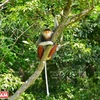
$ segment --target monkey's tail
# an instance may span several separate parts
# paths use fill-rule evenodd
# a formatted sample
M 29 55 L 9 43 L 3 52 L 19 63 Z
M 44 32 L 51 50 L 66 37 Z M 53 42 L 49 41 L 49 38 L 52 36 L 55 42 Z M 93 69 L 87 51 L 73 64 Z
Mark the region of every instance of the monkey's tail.
M 45 64 L 45 75 L 46 87 L 47 96 L 49 96 L 50 93 L 49 92 L 48 79 L 47 74 L 47 70 L 46 61 Z

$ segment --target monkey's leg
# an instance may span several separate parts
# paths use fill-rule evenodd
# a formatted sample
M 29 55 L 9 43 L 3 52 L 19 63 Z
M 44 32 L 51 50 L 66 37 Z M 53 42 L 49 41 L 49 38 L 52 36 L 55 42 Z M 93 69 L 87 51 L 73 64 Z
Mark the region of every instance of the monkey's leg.
M 38 46 L 38 50 L 37 51 L 39 59 L 41 59 L 43 55 L 44 50 L 43 46 Z
M 52 57 L 56 51 L 57 47 L 57 44 L 55 44 L 51 50 L 48 57 L 48 60 L 52 58 Z

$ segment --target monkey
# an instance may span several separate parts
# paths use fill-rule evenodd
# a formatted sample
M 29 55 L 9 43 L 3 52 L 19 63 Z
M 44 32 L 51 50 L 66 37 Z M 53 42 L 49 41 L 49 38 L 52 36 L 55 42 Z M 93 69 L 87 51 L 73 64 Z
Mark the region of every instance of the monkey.
M 37 42 L 38 44 L 37 55 L 38 53 L 38 58 L 41 60 L 42 57 L 46 47 L 49 45 L 53 45 L 52 49 L 50 51 L 48 56 L 46 60 L 50 60 L 55 52 L 56 52 L 57 46 L 57 44 L 53 43 L 51 40 L 54 32 L 48 28 L 44 30 L 39 39 Z M 46 88 L 47 96 L 49 96 L 49 88 L 48 83 L 47 72 L 46 61 L 45 64 L 45 74 Z
M 56 52 L 57 46 L 57 44 L 54 44 L 51 40 L 51 39 L 53 35 L 53 31 L 52 31 L 48 28 L 44 30 L 39 39 L 38 48 L 37 52 L 38 54 L 39 59 L 41 59 L 43 55 L 45 48 L 49 45 L 53 45 L 53 47 L 50 51 L 49 56 L 48 54 L 47 60 L 50 60 L 55 52 Z
M 53 45 L 52 49 L 50 51 L 48 56 L 46 60 L 50 60 L 53 56 L 53 55 L 56 51 L 57 47 L 57 44 L 53 43 L 51 40 L 54 33 L 53 31 L 48 28 L 44 30 L 39 39 L 37 42 L 38 42 L 38 47 L 37 51 L 38 55 L 38 59 L 39 57 L 40 61 L 42 57 L 46 47 L 49 45 Z M 45 64 L 45 74 L 46 88 L 47 96 L 49 96 L 49 88 L 48 83 L 47 72 L 46 61 Z
M 50 51 L 49 56 L 48 54 L 47 60 L 50 60 L 51 59 L 58 48 L 58 45 L 54 43 L 51 41 L 52 37 L 58 26 L 58 22 L 57 17 L 55 14 L 54 8 L 54 4 L 50 5 L 47 5 L 47 8 L 48 10 L 51 9 L 51 13 L 54 18 L 54 28 L 55 29 L 51 30 L 48 28 L 44 29 L 44 30 L 41 35 L 36 44 L 38 44 L 37 55 L 38 53 L 38 58 L 41 60 L 42 57 L 45 49 L 48 45 L 53 45 L 53 47 Z
M 50 58 L 51 60 L 53 56 L 57 49 L 58 45 L 56 44 L 52 41 L 51 40 L 54 33 L 58 26 L 58 22 L 56 16 L 53 14 L 55 13 L 51 14 L 54 16 L 54 30 L 50 30 L 49 28 L 44 29 L 44 30 L 40 36 L 40 37 L 36 43 L 37 44 L 38 44 L 37 52 L 39 60 L 40 58 L 40 61 L 42 57 L 46 47 L 50 45 L 52 45 L 53 46 L 50 51 L 46 60 L 50 60 Z M 47 96 L 49 96 L 49 88 L 48 83 L 47 72 L 46 61 L 45 62 L 44 64 L 45 68 L 45 74 L 46 88 Z
M 44 30 L 41 35 L 36 44 L 38 44 L 37 55 L 38 53 L 38 58 L 41 60 L 42 57 L 45 49 L 48 45 L 53 45 L 53 47 L 50 52 L 47 58 L 47 60 L 50 60 L 51 59 L 58 48 L 57 47 L 59 46 L 51 41 L 52 37 L 58 26 L 58 21 L 56 15 L 54 13 L 53 5 L 54 6 L 53 4 L 51 8 L 53 9 L 51 9 L 53 17 L 54 17 L 54 28 L 55 29 L 51 30 L 48 28 L 44 29 Z

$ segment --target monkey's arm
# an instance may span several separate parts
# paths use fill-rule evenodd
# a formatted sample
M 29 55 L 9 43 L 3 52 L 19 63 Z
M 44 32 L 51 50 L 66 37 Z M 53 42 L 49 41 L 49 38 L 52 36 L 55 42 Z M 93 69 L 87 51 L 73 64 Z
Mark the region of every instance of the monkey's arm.
M 57 28 L 59 24 L 58 23 L 57 16 L 55 16 L 54 19 L 54 28 Z
M 47 45 L 51 45 L 55 44 L 51 41 L 43 41 L 45 42 L 41 42 L 37 45 L 45 46 Z
M 40 45 L 38 44 L 41 43 L 42 37 L 42 36 L 41 34 L 40 36 L 36 42 L 36 46 Z
M 59 24 L 58 23 L 57 16 L 55 16 L 54 19 L 54 27 L 53 31 L 54 33 L 57 28 Z

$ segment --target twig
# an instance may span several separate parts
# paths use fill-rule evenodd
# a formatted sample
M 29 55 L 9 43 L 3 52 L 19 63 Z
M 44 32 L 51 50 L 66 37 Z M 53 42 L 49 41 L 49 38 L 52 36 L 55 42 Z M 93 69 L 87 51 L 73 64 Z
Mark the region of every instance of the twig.
M 0 8 L 1 8 L 11 0 L 6 0 L 4 3 L 0 4 Z

